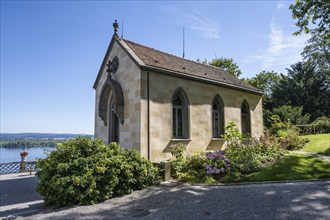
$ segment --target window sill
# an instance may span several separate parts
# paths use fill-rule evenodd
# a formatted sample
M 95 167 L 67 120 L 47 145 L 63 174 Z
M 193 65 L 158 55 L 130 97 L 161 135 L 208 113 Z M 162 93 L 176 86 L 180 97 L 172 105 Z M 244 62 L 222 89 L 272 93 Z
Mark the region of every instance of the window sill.
M 226 139 L 222 138 L 212 138 L 212 141 L 224 141 Z
M 190 139 L 171 139 L 171 141 L 176 142 L 188 142 L 192 140 Z

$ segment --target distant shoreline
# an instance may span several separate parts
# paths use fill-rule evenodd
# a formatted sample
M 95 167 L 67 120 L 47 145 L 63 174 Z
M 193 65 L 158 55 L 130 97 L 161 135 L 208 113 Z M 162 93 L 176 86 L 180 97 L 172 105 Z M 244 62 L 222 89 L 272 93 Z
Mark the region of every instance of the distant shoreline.
M 62 140 L 71 138 L 75 138 L 79 136 L 86 136 L 93 137 L 93 135 L 87 134 L 81 134 L 61 133 L 0 133 L 0 140 L 24 140 L 32 140 L 36 139 L 41 140 L 55 140 L 59 139 Z
M 0 140 L 0 147 L 9 149 L 9 148 L 13 149 L 14 148 L 25 148 L 42 147 L 56 147 L 58 143 L 60 143 L 64 141 L 65 140 L 36 140 L 38 139 L 32 140 L 25 140 L 21 139 L 23 140 Z

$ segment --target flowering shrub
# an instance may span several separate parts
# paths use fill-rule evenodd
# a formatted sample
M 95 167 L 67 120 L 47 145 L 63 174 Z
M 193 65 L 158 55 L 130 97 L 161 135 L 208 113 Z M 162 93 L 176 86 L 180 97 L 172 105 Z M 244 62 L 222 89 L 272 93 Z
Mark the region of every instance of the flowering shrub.
M 226 132 L 223 136 L 227 143 L 227 148 L 223 151 L 208 152 L 206 153 L 202 152 L 191 155 L 186 155 L 184 146 L 176 146 L 171 152 L 175 159 L 171 161 L 171 172 L 173 177 L 192 183 L 200 183 L 213 184 L 219 182 L 238 182 L 246 174 L 257 171 L 281 158 L 286 152 L 285 148 L 281 147 L 280 139 L 273 136 L 265 136 L 259 140 L 255 138 L 247 138 L 243 139 L 236 126 L 235 123 L 229 123 L 225 128 Z
M 241 175 L 257 171 L 264 167 L 266 164 L 271 163 L 282 157 L 286 151 L 280 147 L 280 144 L 277 138 L 270 137 L 260 139 L 250 138 L 241 139 L 240 136 L 235 138 L 237 132 L 233 132 L 232 134 L 229 134 L 231 140 L 224 139 L 227 141 L 229 141 L 226 149 L 225 150 L 226 157 L 231 161 L 231 171 L 237 173 Z M 235 126 L 230 123 L 231 130 L 236 131 Z
M 218 174 L 228 172 L 230 171 L 230 160 L 227 159 L 224 155 L 224 151 L 218 151 L 214 152 L 208 152 L 207 151 L 206 156 L 208 160 L 208 163 L 203 164 L 205 165 L 206 173 L 209 174 Z

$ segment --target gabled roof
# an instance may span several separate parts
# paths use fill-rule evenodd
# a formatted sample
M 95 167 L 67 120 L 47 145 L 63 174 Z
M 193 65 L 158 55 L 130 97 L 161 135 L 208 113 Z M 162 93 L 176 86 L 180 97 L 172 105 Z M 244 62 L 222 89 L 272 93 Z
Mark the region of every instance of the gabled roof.
M 117 37 L 113 37 L 112 41 L 113 43 L 114 38 L 119 44 L 128 54 L 141 69 L 146 69 L 148 70 L 161 72 L 195 80 L 202 81 L 207 83 L 216 84 L 240 90 L 246 91 L 251 93 L 262 94 L 262 92 L 254 87 L 242 81 L 230 74 L 226 72 L 222 69 L 175 56 L 152 48 L 141 45 L 125 39 L 121 39 Z M 110 52 L 110 45 L 107 54 Z M 104 61 L 100 70 L 101 71 Z M 94 86 L 95 89 L 95 83 Z

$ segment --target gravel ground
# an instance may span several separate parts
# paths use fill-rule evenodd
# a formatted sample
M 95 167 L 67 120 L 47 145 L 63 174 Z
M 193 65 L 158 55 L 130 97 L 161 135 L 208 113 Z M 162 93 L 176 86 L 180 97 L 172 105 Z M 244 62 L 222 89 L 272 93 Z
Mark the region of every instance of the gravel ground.
M 134 192 L 130 195 L 114 198 L 99 204 L 59 209 L 53 209 L 44 207 L 40 196 L 32 190 L 36 183 L 36 178 L 32 176 L 19 176 L 1 175 L 1 208 L 0 219 L 103 219 L 216 219 L 330 219 L 330 180 L 274 183 L 231 185 L 203 186 L 190 186 L 175 182 L 168 182 L 161 185 Z

